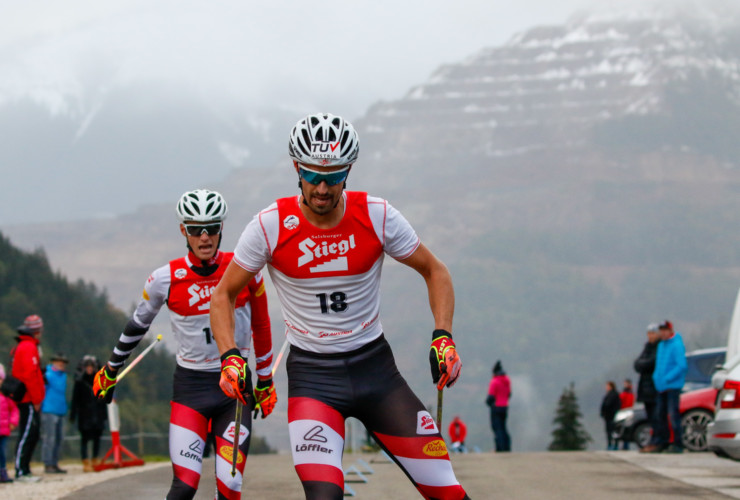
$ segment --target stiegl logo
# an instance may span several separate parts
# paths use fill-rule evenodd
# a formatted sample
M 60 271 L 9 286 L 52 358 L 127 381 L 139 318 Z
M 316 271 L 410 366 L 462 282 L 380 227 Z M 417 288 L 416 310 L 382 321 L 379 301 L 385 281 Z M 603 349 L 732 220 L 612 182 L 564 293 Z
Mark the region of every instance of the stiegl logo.
M 337 255 L 338 256 L 343 256 L 356 247 L 354 234 L 350 234 L 348 238 L 337 242 L 331 242 L 323 241 L 319 244 L 309 237 L 300 242 L 298 246 L 303 255 L 298 258 L 298 268 L 319 258 Z
M 417 414 L 417 426 L 416 433 L 420 435 L 424 435 L 435 434 L 437 431 L 437 427 L 433 419 L 430 414 L 426 411 L 419 411 Z
M 198 310 L 208 310 L 210 307 L 210 297 L 216 286 L 207 286 L 202 287 L 197 284 L 193 284 L 187 289 L 190 295 L 189 304 L 191 307 L 200 301 L 205 300 L 207 302 L 198 306 Z

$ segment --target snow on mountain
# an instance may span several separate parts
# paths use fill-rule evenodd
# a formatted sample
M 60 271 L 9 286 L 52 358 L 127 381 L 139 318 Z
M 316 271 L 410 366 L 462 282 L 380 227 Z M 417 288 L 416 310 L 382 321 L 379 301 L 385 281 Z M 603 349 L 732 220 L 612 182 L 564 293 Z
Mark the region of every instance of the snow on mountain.
M 378 104 L 369 112 L 364 122 L 368 134 L 382 134 L 393 130 L 430 135 L 429 144 L 447 144 L 437 134 L 442 130 L 462 136 L 462 130 L 472 132 L 461 141 L 485 156 L 506 157 L 541 150 L 541 131 L 544 126 L 552 132 L 558 129 L 568 133 L 570 147 L 584 145 L 588 139 L 587 131 L 597 123 L 628 115 L 642 115 L 665 112 L 665 89 L 668 84 L 686 79 L 695 74 L 720 78 L 732 85 L 736 94 L 740 80 L 740 48 L 733 44 L 739 25 L 726 19 L 706 16 L 687 21 L 685 16 L 661 10 L 645 10 L 605 14 L 583 14 L 575 16 L 566 25 L 537 27 L 516 35 L 505 45 L 486 49 L 460 63 L 443 66 L 424 83 L 411 89 L 402 100 Z

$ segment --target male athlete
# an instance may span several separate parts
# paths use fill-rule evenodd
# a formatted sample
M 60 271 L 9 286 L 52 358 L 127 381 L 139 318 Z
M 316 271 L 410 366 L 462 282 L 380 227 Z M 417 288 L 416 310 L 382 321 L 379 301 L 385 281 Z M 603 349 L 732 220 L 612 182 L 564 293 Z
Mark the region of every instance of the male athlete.
M 171 405 L 169 445 L 174 477 L 166 500 L 193 499 L 198 488 L 209 423 L 215 436 L 217 499 L 237 500 L 241 497 L 242 476 L 249 447 L 253 404 L 251 373 L 244 360 L 248 357 L 253 335 L 258 381 L 253 395 L 264 418 L 271 413 L 277 400 L 271 375 L 272 353 L 271 329 L 264 283 L 261 274 L 254 274 L 235 298 L 232 312 L 236 326 L 232 331 L 231 345 L 238 354 L 244 383 L 239 393 L 231 393 L 231 386 L 224 387 L 228 397 L 218 389 L 221 366 L 218 349 L 212 338 L 209 321 L 209 307 L 212 293 L 234 255 L 219 250 L 223 225 L 227 212 L 226 202 L 218 192 L 201 189 L 183 193 L 176 207 L 181 233 L 186 239 L 188 254 L 155 270 L 149 277 L 137 307 L 124 329 L 108 362 L 95 376 L 93 389 L 96 395 L 111 402 L 118 371 L 145 334 L 162 306 L 166 304 L 170 312 L 171 326 L 178 344 Z M 248 407 L 242 412 L 236 475 L 232 477 L 232 454 L 235 429 L 235 400 L 236 396 Z
M 222 380 L 240 389 L 244 383 L 237 375 L 243 365 L 233 339 L 234 318 L 233 305 L 242 289 L 267 264 L 280 299 L 290 347 L 287 369 L 289 384 L 288 418 L 293 460 L 307 499 L 343 499 L 344 482 L 342 464 L 345 418 L 357 417 L 427 499 L 468 499 L 454 474 L 443 438 L 433 419 L 399 373 L 379 319 L 381 267 L 385 253 L 416 270 L 426 281 L 435 326 L 430 354 L 432 376 L 439 389 L 455 384 L 462 366 L 451 335 L 454 306 L 452 279 L 445 265 L 424 246 L 404 217 L 384 200 L 359 192 L 345 191 L 345 182 L 359 151 L 358 135 L 350 123 L 332 114 L 315 114 L 298 121 L 289 138 L 289 152 L 299 179 L 300 195 L 280 199 L 255 216 L 241 235 L 233 259 L 212 297 L 211 325 L 222 356 Z

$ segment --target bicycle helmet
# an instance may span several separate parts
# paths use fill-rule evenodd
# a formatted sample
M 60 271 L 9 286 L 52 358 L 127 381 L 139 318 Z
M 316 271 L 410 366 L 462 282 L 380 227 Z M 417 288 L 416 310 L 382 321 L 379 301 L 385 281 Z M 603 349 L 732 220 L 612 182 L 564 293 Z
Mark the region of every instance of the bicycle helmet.
M 227 206 L 225 201 L 221 195 L 217 192 L 204 189 L 196 189 L 183 194 L 177 204 L 176 208 L 178 219 L 182 222 L 201 222 L 205 223 L 222 221 L 226 219 L 227 211 Z
M 359 151 L 359 137 L 352 125 L 341 117 L 326 113 L 320 113 L 307 116 L 299 121 L 292 129 L 289 140 L 289 155 L 295 161 L 303 164 L 329 167 L 350 165 L 356 161 Z

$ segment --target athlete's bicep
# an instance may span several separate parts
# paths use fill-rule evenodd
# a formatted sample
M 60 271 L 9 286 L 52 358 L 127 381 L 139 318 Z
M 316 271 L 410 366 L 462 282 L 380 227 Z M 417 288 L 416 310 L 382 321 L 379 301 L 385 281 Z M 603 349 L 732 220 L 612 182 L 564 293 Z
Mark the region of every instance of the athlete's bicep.
M 221 298 L 227 297 L 229 302 L 233 303 L 239 294 L 249 283 L 257 273 L 252 271 L 248 271 L 231 260 L 223 276 L 218 284 L 214 293 Z
M 404 259 L 399 259 L 399 261 L 415 270 L 425 278 L 425 279 L 429 277 L 435 272 L 444 272 L 446 266 L 423 244 L 421 242 L 413 253 Z

